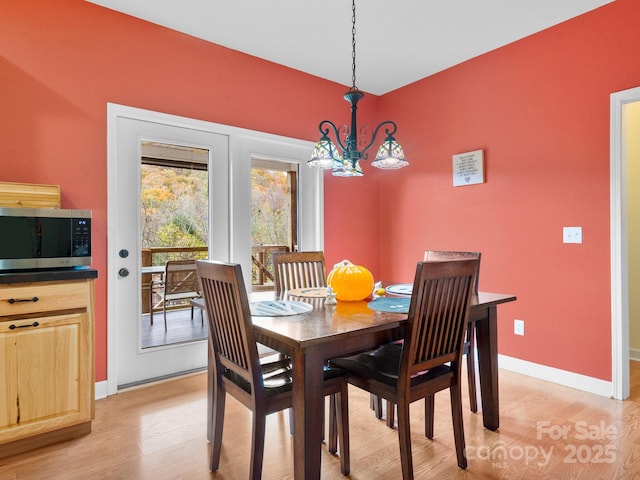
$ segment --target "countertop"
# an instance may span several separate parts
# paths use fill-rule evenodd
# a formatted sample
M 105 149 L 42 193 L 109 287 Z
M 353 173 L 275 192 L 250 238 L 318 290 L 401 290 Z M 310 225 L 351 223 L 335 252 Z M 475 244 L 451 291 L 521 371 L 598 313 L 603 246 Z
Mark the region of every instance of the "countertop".
M 98 277 L 98 271 L 90 267 L 73 267 L 71 268 L 45 269 L 13 270 L 0 270 L 0 284 L 17 283 L 23 283 L 72 280 L 85 279 L 94 279 Z

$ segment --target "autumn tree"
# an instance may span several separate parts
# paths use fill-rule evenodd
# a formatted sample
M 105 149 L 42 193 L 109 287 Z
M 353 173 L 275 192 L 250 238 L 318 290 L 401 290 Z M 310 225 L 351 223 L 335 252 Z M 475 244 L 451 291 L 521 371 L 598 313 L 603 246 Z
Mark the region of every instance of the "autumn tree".
M 208 245 L 208 172 L 183 168 L 170 168 L 143 164 L 141 171 L 141 239 L 143 248 L 156 247 L 199 247 Z
M 141 248 L 162 247 L 202 247 L 208 245 L 208 171 L 194 170 L 188 168 L 172 167 L 143 164 L 141 170 Z M 252 191 L 252 245 L 288 245 L 290 224 L 291 194 L 287 172 L 253 167 L 251 171 Z M 166 255 L 156 254 L 154 258 L 154 264 L 161 264 L 168 259 Z
M 252 182 L 252 239 L 253 245 L 288 245 L 289 237 L 290 188 L 288 182 L 287 172 L 257 168 L 253 168 L 251 172 Z

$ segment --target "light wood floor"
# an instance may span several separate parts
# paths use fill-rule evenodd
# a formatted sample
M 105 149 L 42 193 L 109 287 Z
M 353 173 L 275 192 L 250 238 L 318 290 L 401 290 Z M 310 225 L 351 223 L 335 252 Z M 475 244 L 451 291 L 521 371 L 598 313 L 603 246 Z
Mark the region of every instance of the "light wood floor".
M 466 411 L 464 420 L 469 468 L 464 472 L 456 465 L 447 392 L 436 395 L 435 439 L 431 442 L 423 436 L 422 401 L 412 407 L 412 439 L 416 478 L 453 479 L 640 479 L 640 364 L 632 362 L 632 393 L 627 401 L 616 401 L 506 371 L 500 371 L 501 429 L 496 433 L 482 428 L 481 416 Z M 124 479 L 128 480 L 189 479 L 247 479 L 250 442 L 250 417 L 247 410 L 233 399 L 228 400 L 220 471 L 211 474 L 208 469 L 208 444 L 206 438 L 206 374 L 188 376 L 133 389 L 96 402 L 96 417 L 91 434 L 85 437 L 0 460 L 0 480 L 27 479 Z M 366 480 L 400 478 L 399 452 L 396 432 L 374 418 L 366 392 L 350 388 L 351 479 Z M 292 439 L 289 435 L 287 415 L 275 414 L 268 418 L 263 479 L 292 479 Z M 323 449 L 322 479 L 341 479 L 339 460 Z

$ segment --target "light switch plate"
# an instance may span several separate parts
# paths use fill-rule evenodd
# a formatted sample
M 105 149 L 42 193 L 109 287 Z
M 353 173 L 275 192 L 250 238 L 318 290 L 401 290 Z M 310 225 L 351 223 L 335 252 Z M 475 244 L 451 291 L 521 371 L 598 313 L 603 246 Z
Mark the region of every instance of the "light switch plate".
M 563 243 L 571 243 L 582 244 L 582 227 L 563 227 Z

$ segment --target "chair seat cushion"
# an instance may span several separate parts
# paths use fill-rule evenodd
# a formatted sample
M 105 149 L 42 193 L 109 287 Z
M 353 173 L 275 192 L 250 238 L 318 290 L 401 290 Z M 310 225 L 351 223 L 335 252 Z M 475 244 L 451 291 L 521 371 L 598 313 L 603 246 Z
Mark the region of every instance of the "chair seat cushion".
M 348 357 L 338 358 L 330 360 L 329 365 L 333 368 L 338 368 L 344 370 L 349 374 L 365 378 L 370 378 L 393 387 L 397 387 L 399 369 L 403 345 L 402 343 L 389 343 L 381 346 L 375 350 Z M 447 374 L 451 372 L 451 368 L 445 365 L 437 367 L 413 376 L 411 379 L 411 386 L 413 386 L 441 375 Z
M 291 390 L 292 386 L 293 376 L 291 361 L 290 356 L 283 359 L 261 365 L 263 377 L 263 382 L 266 396 L 274 396 Z M 233 382 L 248 393 L 251 393 L 250 384 L 240 376 L 229 370 L 225 370 L 224 376 Z M 324 380 L 345 376 L 346 372 L 338 368 L 324 366 Z
M 291 369 L 291 357 L 287 355 L 276 353 L 259 359 L 261 368 L 264 376 L 269 374 L 274 371 L 285 368 L 286 369 Z

